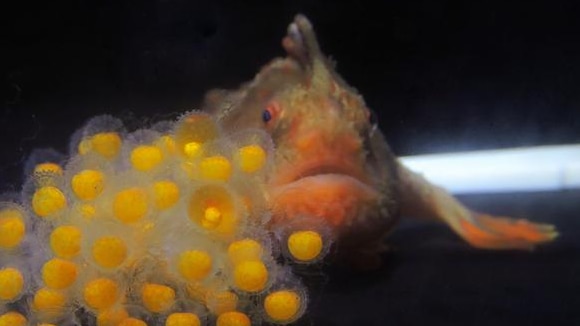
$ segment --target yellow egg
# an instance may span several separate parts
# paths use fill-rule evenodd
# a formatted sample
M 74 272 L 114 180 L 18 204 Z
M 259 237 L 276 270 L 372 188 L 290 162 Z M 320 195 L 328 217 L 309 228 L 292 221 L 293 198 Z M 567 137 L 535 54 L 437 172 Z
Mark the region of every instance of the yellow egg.
M 37 191 L 33 194 L 32 203 L 33 210 L 39 217 L 48 217 L 57 213 L 66 208 L 67 203 L 66 198 L 60 189 L 53 186 L 44 186 L 36 190 Z
M 45 315 L 53 317 L 60 315 L 63 311 L 65 307 L 67 299 L 64 293 L 57 290 L 46 288 L 41 288 L 36 292 L 34 296 L 32 305 L 34 310 L 38 311 Z
M 187 157 L 191 157 L 186 144 L 194 144 L 201 145 L 216 138 L 219 134 L 218 127 L 211 116 L 207 114 L 199 112 L 193 112 L 184 117 L 178 122 L 174 131 L 174 138 L 177 148 Z
M 23 289 L 24 283 L 24 279 L 22 273 L 18 269 L 9 267 L 0 269 L 0 300 L 10 301 L 18 298 L 21 293 Z
M 228 248 L 228 256 L 230 260 L 234 265 L 243 261 L 259 261 L 261 258 L 263 249 L 261 244 L 255 240 L 247 238 L 247 239 L 238 240 L 231 243 Z
M 92 200 L 99 196 L 102 192 L 104 188 L 104 175 L 101 171 L 95 170 L 87 169 L 81 171 L 73 176 L 71 180 L 71 187 L 74 193 L 79 199 L 84 200 Z
M 216 322 L 216 326 L 250 326 L 251 322 L 249 318 L 246 314 L 240 312 L 234 311 L 230 311 L 232 312 L 227 312 L 219 315 Z
M 188 214 L 190 219 L 202 227 L 223 236 L 228 237 L 235 234 L 238 223 L 238 221 L 232 196 L 226 188 L 220 185 L 212 184 L 201 187 L 194 192 L 191 196 L 188 207 Z
M 321 235 L 317 232 L 313 231 L 298 231 L 291 234 L 288 239 L 288 249 L 291 255 L 296 259 L 300 261 L 311 261 L 315 259 L 319 256 L 322 251 L 323 247 L 323 243 Z
M 215 229 L 220 223 L 222 219 L 222 215 L 219 209 L 215 207 L 211 206 L 210 206 L 205 209 L 203 217 L 200 222 L 200 223 L 204 228 L 209 229 Z
M 259 292 L 265 289 L 268 281 L 268 271 L 265 265 L 260 261 L 242 261 L 234 267 L 234 283 L 237 288 L 243 291 L 250 292 Z
M 114 281 L 110 279 L 106 278 L 98 278 L 88 282 L 84 287 L 83 292 L 83 297 L 85 301 L 89 307 L 96 310 L 100 310 L 108 308 L 112 306 L 117 302 L 119 295 L 119 289 L 118 284 Z
M 59 226 L 52 231 L 50 238 L 50 244 L 51 248 L 55 255 L 61 258 L 69 259 L 74 257 L 80 252 L 81 240 L 81 233 L 80 229 L 74 226 Z
M 173 182 L 164 180 L 166 181 L 161 181 L 155 182 L 153 186 L 154 190 L 154 200 L 156 208 L 163 210 L 171 207 L 176 204 L 179 199 L 180 192 L 178 186 Z
M 159 165 L 163 160 L 163 154 L 160 148 L 156 146 L 140 145 L 133 149 L 131 153 L 130 160 L 133 167 L 136 170 L 143 172 L 149 171 L 159 166 Z
M 11 208 L 7 208 L 0 211 L 0 248 L 8 249 L 13 248 L 19 245 L 25 236 L 26 228 L 24 221 L 24 217 L 21 211 L 16 209 Z
M 45 162 L 47 163 L 41 163 L 36 165 L 34 169 L 34 174 L 43 174 L 48 173 L 58 175 L 63 175 L 63 171 L 61 166 L 55 163 Z
M 26 326 L 27 324 L 27 320 L 21 313 L 11 311 L 0 315 L 0 326 Z
M 217 155 L 204 158 L 200 163 L 200 171 L 201 177 L 207 180 L 218 181 L 228 181 L 232 173 L 232 167 L 230 161 L 226 157 Z
M 118 326 L 118 324 L 129 317 L 128 313 L 125 308 L 119 307 L 112 307 L 114 308 L 107 309 L 100 312 L 97 315 L 96 322 L 97 320 L 97 326 Z
M 171 313 L 167 318 L 165 322 L 165 326 L 200 326 L 201 322 L 199 318 L 196 314 L 190 313 Z
M 136 187 L 126 189 L 119 192 L 115 195 L 113 206 L 114 215 L 121 221 L 125 223 L 133 223 L 138 221 L 146 215 L 148 211 L 148 201 L 147 194 L 143 189 Z
M 57 258 L 53 258 L 44 264 L 42 270 L 42 278 L 46 286 L 53 289 L 64 289 L 72 285 L 76 281 L 77 275 L 77 266 L 75 263 L 65 260 Z
M 105 236 L 98 239 L 93 243 L 92 250 L 92 256 L 97 264 L 105 268 L 113 268 L 117 267 L 123 263 L 127 257 L 128 253 L 127 247 L 125 243 L 121 238 L 114 236 Z
M 200 281 L 204 279 L 210 272 L 212 268 L 212 258 L 207 252 L 199 250 L 190 250 L 181 253 L 178 258 L 178 268 L 180 275 L 189 281 Z
M 239 148 L 237 155 L 239 164 L 241 170 L 247 173 L 253 173 L 263 168 L 265 164 L 266 160 L 266 153 L 262 147 L 258 145 L 250 145 Z
M 141 297 L 144 305 L 146 309 L 150 311 L 155 313 L 159 313 L 165 311 L 170 308 L 173 304 L 175 300 L 175 291 L 171 288 L 167 286 L 159 284 L 149 283 L 145 283 L 141 289 Z
M 116 157 L 120 150 L 122 142 L 121 138 L 118 133 L 114 132 L 102 132 L 94 135 L 91 139 L 91 148 L 98 153 L 104 157 L 108 159 L 112 159 Z
M 269 318 L 276 322 L 285 323 L 293 321 L 297 316 L 300 311 L 302 303 L 301 298 L 295 291 L 287 290 L 280 290 L 268 294 L 264 302 L 265 311 Z
M 200 156 L 202 152 L 201 150 L 202 148 L 202 144 L 197 142 L 191 142 L 184 144 L 183 151 L 186 157 L 192 159 L 196 158 Z

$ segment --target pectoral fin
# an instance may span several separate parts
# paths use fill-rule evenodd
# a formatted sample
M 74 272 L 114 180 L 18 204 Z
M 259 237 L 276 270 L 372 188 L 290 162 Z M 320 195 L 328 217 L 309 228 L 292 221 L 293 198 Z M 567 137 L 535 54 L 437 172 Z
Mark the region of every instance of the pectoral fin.
M 515 219 L 478 213 L 470 210 L 462 204 L 444 189 L 430 183 L 420 175 L 413 172 L 399 162 L 399 191 L 401 198 L 401 215 L 441 221 L 447 224 L 460 236 L 474 247 L 489 249 L 530 249 L 539 244 L 551 241 L 559 235 L 553 225 L 534 223 L 524 219 Z

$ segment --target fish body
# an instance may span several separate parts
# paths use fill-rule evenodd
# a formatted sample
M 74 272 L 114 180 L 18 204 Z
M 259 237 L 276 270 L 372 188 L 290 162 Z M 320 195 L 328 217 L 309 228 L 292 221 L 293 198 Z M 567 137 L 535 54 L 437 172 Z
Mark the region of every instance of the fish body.
M 533 223 L 525 220 L 491 216 L 470 211 L 443 189 L 432 184 L 400 163 L 390 149 L 361 95 L 335 72 L 333 63 L 321 52 L 310 22 L 303 15 L 297 15 L 281 44 L 287 52 L 287 57 L 275 59 L 263 68 L 252 81 L 233 91 L 216 90 L 207 95 L 205 109 L 215 113 L 219 121 L 228 129 L 261 128 L 270 134 L 276 147 L 275 166 L 268 183 L 270 205 L 273 215 L 273 225 L 292 219 L 300 219 L 301 223 L 315 223 L 322 221 L 329 226 L 341 249 L 342 256 L 364 265 L 376 264 L 384 236 L 392 230 L 400 216 L 414 216 L 445 222 L 458 234 L 473 246 L 491 249 L 527 249 L 555 238 L 558 234 L 553 226 Z

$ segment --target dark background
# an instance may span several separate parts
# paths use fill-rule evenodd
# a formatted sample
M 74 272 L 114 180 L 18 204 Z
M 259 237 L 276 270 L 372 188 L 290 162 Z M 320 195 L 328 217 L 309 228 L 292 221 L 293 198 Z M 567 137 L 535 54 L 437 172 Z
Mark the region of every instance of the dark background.
M 1 53 L 0 170 L 0 189 L 19 189 L 22 166 L 31 149 L 50 146 L 65 152 L 70 134 L 88 118 L 101 113 L 112 113 L 135 125 L 173 116 L 196 107 L 205 91 L 214 87 L 233 87 L 253 77 L 254 73 L 274 56 L 284 55 L 279 42 L 294 14 L 303 12 L 312 20 L 324 51 L 338 61 L 338 72 L 363 94 L 370 107 L 378 113 L 380 124 L 395 151 L 399 155 L 580 142 L 580 11 L 575 1 L 331 1 L 214 1 L 176 0 L 68 1 L 24 1 L 1 5 Z M 578 216 L 578 191 L 549 193 L 466 196 L 460 198 L 476 209 L 556 223 L 563 232 L 558 242 L 533 252 L 484 252 L 470 249 L 443 227 L 426 224 L 406 224 L 390 238 L 394 251 L 385 255 L 385 266 L 372 274 L 348 274 L 329 268 L 304 322 L 319 325 L 580 325 L 580 236 Z

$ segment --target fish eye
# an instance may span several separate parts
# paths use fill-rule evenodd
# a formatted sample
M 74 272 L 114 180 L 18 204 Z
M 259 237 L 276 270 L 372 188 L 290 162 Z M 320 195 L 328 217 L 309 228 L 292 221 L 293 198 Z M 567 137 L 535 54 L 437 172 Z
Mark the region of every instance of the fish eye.
M 269 122 L 272 118 L 272 113 L 267 109 L 265 109 L 262 113 L 262 119 L 265 123 Z
M 262 119 L 264 123 L 268 123 L 269 122 L 277 117 L 279 111 L 279 107 L 277 103 L 275 102 L 270 102 L 265 108 L 262 112 Z

